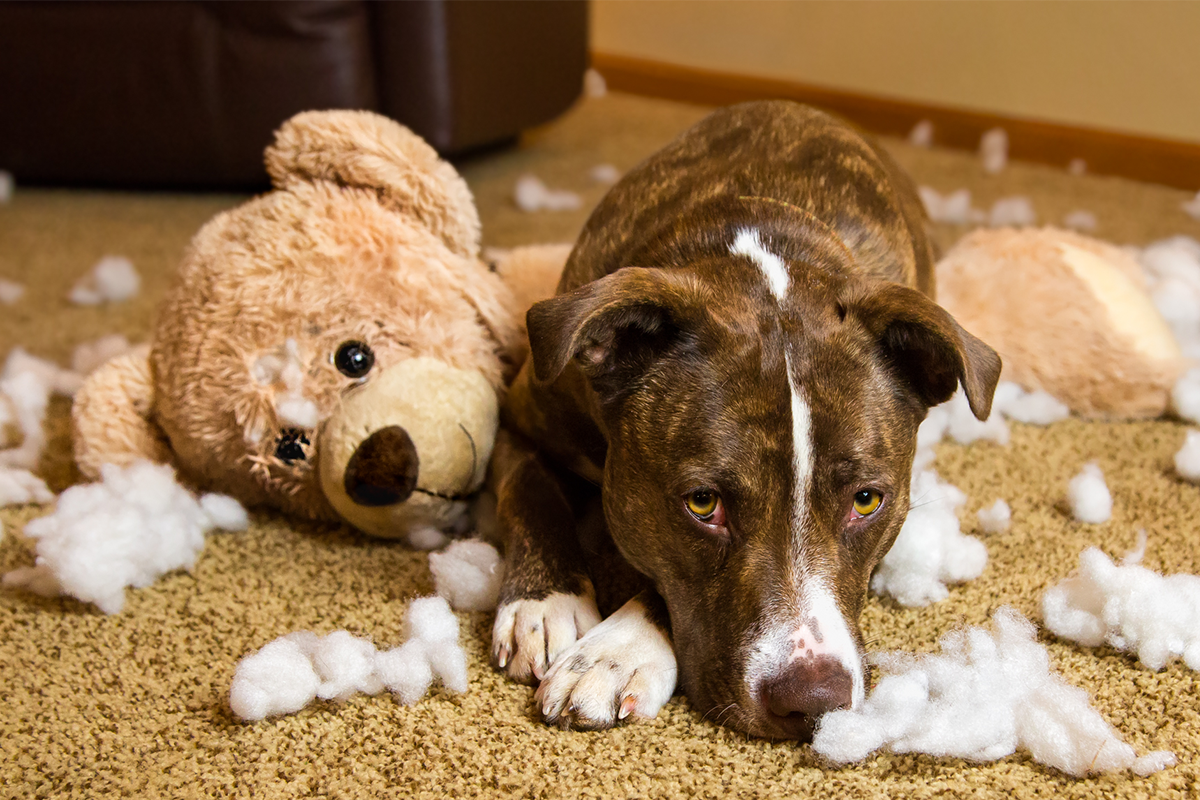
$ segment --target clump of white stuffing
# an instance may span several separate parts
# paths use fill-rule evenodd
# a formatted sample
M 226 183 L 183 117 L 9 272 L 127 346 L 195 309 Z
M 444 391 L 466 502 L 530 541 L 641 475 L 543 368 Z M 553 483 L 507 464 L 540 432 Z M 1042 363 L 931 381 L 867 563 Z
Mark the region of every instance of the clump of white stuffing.
M 1011 607 L 1004 606 L 993 613 L 990 630 L 976 626 L 949 632 L 940 639 L 941 653 L 925 655 L 897 652 L 877 654 L 871 659 L 886 675 L 858 709 L 833 711 L 821 718 L 812 743 L 815 751 L 838 764 L 859 761 L 881 747 L 895 753 L 916 752 L 981 762 L 1001 759 L 1023 748 L 1038 762 L 1076 777 L 1129 770 L 1145 777 L 1177 763 L 1173 753 L 1158 750 L 1141 757 L 1091 705 L 1087 692 L 1066 682 L 1051 668 L 1048 650 L 1036 641 L 1036 627 Z
M 182 568 L 190 570 L 203 547 L 205 533 L 216 527 L 226 530 L 241 530 L 248 526 L 247 514 L 233 498 L 208 494 L 198 501 L 176 482 L 172 468 L 141 459 L 124 468 L 109 464 L 101 466 L 101 482 L 73 486 L 60 495 L 54 513 L 26 524 L 25 535 L 36 540 L 36 566 L 4 574 L 3 584 L 50 595 L 67 594 L 96 605 L 105 613 L 117 613 L 124 607 L 126 587 L 145 588 L 164 574 Z
M 911 129 L 908 139 L 909 143 L 917 147 L 928 148 L 932 146 L 934 137 L 934 124 L 929 120 L 921 120 Z
M 130 260 L 119 256 L 106 256 L 94 265 L 92 269 L 73 286 L 68 295 L 70 301 L 79 305 L 98 305 L 105 302 L 119 302 L 135 296 L 140 289 L 140 277 Z
M 14 193 L 15 183 L 13 175 L 9 172 L 0 170 L 0 204 L 6 204 L 10 202 Z
M 495 548 L 490 544 L 479 539 L 453 541 L 443 552 L 430 552 L 429 557 L 429 566 L 434 578 L 436 594 L 445 598 L 456 611 L 490 611 L 496 607 L 504 573 L 503 561 Z
M 524 212 L 574 210 L 582 207 L 582 199 L 578 194 L 565 190 L 551 190 L 537 177 L 531 174 L 526 174 L 519 177 L 514 188 L 514 202 Z
M 82 343 L 76 347 L 72 354 L 71 365 L 74 372 L 83 375 L 87 375 L 112 358 L 125 354 L 131 349 L 131 344 L 125 336 L 120 334 L 110 334 L 91 341 Z
M 1193 429 L 1187 431 L 1184 444 L 1174 457 L 1174 463 L 1177 474 L 1181 477 L 1191 482 L 1200 484 L 1200 431 Z
M 0 507 L 33 503 L 42 504 L 52 502 L 55 496 L 48 488 L 43 480 L 27 470 L 16 468 L 0 466 Z
M 1172 390 L 1171 400 L 1173 409 L 1177 415 L 1186 420 L 1196 423 L 1200 423 L 1200 367 L 1185 372 L 1178 380 Z
M 1179 345 L 1183 355 L 1189 358 L 1200 358 L 1200 242 L 1186 236 L 1176 236 L 1154 242 L 1139 251 L 1134 251 L 1142 267 L 1152 301 L 1169 326 Z
M 987 219 L 987 213 L 973 207 L 970 190 L 963 188 L 942 197 L 938 191 L 927 186 L 919 186 L 918 191 L 927 214 L 931 221 L 963 225 L 982 222 Z
M 1200 220 L 1200 192 L 1197 192 L 1196 196 L 1189 200 L 1184 202 L 1181 207 L 1188 214 L 1194 218 Z
M 998 499 L 992 506 L 980 509 L 976 514 L 982 531 L 989 534 L 997 534 L 1006 532 L 1011 524 L 1012 515 L 1010 506 L 1002 499 Z
M 1037 216 L 1030 199 L 1024 196 L 1014 196 L 996 200 L 992 207 L 988 217 L 988 222 L 991 227 L 1018 227 L 1035 225 L 1037 221 Z
M 406 612 L 404 645 L 379 652 L 371 641 L 340 630 L 321 637 L 310 631 L 301 631 L 276 639 L 239 662 L 230 690 L 230 707 L 239 718 L 253 721 L 298 711 L 317 699 L 344 701 L 361 692 L 373 696 L 388 688 L 402 704 L 410 705 L 423 697 L 436 677 L 451 692 L 462 693 L 468 689 L 466 655 L 458 643 L 458 621 L 443 597 L 413 599 Z
M 1093 461 L 1084 465 L 1081 471 L 1070 480 L 1068 487 L 1068 501 L 1075 519 L 1084 523 L 1097 524 L 1106 522 L 1111 518 L 1113 502 L 1102 471 L 1097 462 Z
M 982 135 L 980 143 L 979 152 L 985 172 L 992 174 L 997 174 L 1005 169 L 1007 164 L 1008 154 L 1008 136 L 1003 128 L 995 128 L 989 130 Z
M 924 606 L 944 599 L 948 594 L 947 584 L 967 581 L 979 576 L 987 564 L 987 549 L 979 539 L 961 533 L 957 511 L 967 500 L 966 495 L 953 485 L 941 481 L 933 470 L 914 472 L 910 493 L 910 511 L 895 542 L 872 576 L 870 586 L 875 593 L 892 597 L 901 605 L 912 607 Z
M 1183 573 L 1164 576 L 1139 565 L 1145 550 L 1145 531 L 1139 533 L 1139 547 L 1127 554 L 1119 567 L 1099 548 L 1091 547 L 1081 553 L 1077 572 L 1045 592 L 1041 601 L 1046 628 L 1058 636 L 1091 648 L 1106 643 L 1119 650 L 1136 653 L 1141 663 L 1153 670 L 1160 670 L 1172 659 L 1181 658 L 1190 669 L 1200 671 L 1200 577 Z
M 959 444 L 970 444 L 983 439 L 1002 445 L 1008 444 L 1010 437 L 1009 427 L 1001 413 L 992 413 L 984 422 L 977 419 L 971 409 L 968 398 L 960 388 L 945 405 L 948 415 L 946 433 Z
M 1044 426 L 1066 419 L 1070 416 L 1070 409 L 1044 390 L 1027 391 L 1014 382 L 1002 381 L 997 386 L 993 399 L 993 414 L 997 413 L 1011 420 L 1028 424 Z
M 589 176 L 594 182 L 606 184 L 612 184 L 617 182 L 621 176 L 621 172 L 614 164 L 598 164 L 589 171 Z
M 51 362 L 32 356 L 16 346 L 10 353 L 0 374 L 0 429 L 13 424 L 21 432 L 20 444 L 11 447 L 2 429 L 0 436 L 0 465 L 30 470 L 36 467 L 46 440 L 43 424 L 51 393 L 72 395 L 82 383 L 82 376 L 59 367 Z
M 1079 209 L 1068 213 L 1063 220 L 1064 226 L 1073 229 L 1086 232 L 1094 231 L 1097 227 L 1098 221 L 1094 213 L 1086 210 Z
M 607 94 L 607 84 L 602 74 L 594 68 L 589 68 L 584 75 L 584 89 L 586 96 L 594 98 L 602 97 Z
M 17 302 L 25 293 L 25 287 L 21 284 L 6 279 L 0 278 L 0 303 L 7 305 L 11 305 Z

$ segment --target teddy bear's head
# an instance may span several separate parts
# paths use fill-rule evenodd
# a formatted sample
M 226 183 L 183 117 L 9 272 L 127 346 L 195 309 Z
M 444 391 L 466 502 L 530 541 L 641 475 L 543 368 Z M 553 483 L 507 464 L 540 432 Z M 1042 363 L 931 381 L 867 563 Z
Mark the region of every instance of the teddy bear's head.
M 368 112 L 303 113 L 284 124 L 266 155 L 275 190 L 215 217 L 196 235 L 182 264 L 178 282 L 163 303 L 148 361 L 107 365 L 125 370 L 123 382 L 145 397 L 147 430 L 139 433 L 168 452 L 184 476 L 248 502 L 315 519 L 341 519 L 379 536 L 404 536 L 416 528 L 455 527 L 484 478 L 497 426 L 498 398 L 517 333 L 516 314 L 508 287 L 479 258 L 479 220 L 464 181 L 420 139 L 394 122 Z M 78 443 L 86 434 L 87 386 L 75 413 L 79 463 L 114 459 Z

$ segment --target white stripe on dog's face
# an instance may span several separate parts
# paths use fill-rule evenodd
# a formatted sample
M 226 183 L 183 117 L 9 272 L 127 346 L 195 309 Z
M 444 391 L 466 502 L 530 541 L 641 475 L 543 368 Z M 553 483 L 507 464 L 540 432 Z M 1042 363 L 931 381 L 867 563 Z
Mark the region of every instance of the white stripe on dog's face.
M 816 565 L 806 564 L 804 538 L 809 519 L 808 501 L 815 464 L 810 408 L 802 388 L 794 378 L 790 356 L 785 352 L 792 426 L 794 476 L 791 523 L 795 552 L 798 556 L 795 573 L 794 594 L 782 600 L 781 607 L 790 611 L 773 619 L 751 650 L 746 676 L 752 695 L 756 695 L 761 681 L 780 672 L 796 659 L 832 657 L 842 664 L 852 681 L 852 706 L 858 706 L 865 696 L 865 679 L 859 649 L 825 576 L 818 573 Z M 760 269 L 773 296 L 781 303 L 785 302 L 790 282 L 787 266 L 780 257 L 764 248 L 758 229 L 742 228 L 730 249 L 731 254 L 746 256 Z
M 763 245 L 758 229 L 744 228 L 739 230 L 734 242 L 730 249 L 730 254 L 746 256 L 751 259 L 765 275 L 769 287 L 774 297 L 781 302 L 786 298 L 790 280 L 786 264 L 776 255 L 768 251 Z

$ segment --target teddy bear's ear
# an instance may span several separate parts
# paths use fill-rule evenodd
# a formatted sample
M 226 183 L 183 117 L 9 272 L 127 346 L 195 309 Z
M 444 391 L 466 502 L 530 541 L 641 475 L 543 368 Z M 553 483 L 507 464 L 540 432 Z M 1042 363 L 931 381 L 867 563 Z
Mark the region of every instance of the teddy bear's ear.
M 294 181 L 330 181 L 340 185 L 375 191 L 386 206 L 417 218 L 445 242 L 450 251 L 469 257 L 478 257 L 481 226 L 471 193 L 461 176 L 422 139 L 397 122 L 368 111 L 333 110 L 303 112 L 286 121 L 276 133 L 274 142 L 266 151 L 264 162 L 276 188 L 284 189 Z
M 126 354 L 114 358 L 92 372 L 75 395 L 72 407 L 72 435 L 75 457 L 80 470 L 88 479 L 97 480 L 100 476 L 100 468 L 103 463 L 127 464 L 138 459 L 148 459 L 160 463 L 170 463 L 172 459 L 170 447 L 165 434 L 151 419 L 154 391 L 149 356 L 149 347 L 144 345 Z

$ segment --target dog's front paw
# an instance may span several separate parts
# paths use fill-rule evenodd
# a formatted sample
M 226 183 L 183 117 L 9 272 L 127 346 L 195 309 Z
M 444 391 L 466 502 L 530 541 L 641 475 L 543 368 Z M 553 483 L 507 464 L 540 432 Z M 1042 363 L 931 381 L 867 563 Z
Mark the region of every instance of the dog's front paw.
M 559 655 L 601 621 L 591 583 L 586 581 L 583 594 L 552 593 L 540 600 L 520 599 L 500 605 L 493 627 L 492 660 L 495 666 L 505 671 L 511 679 L 524 683 L 533 683 L 541 679 Z
M 556 660 L 535 694 L 545 720 L 564 728 L 595 729 L 608 728 L 627 718 L 653 718 L 674 693 L 677 676 L 677 664 L 672 644 L 664 631 L 650 619 L 641 600 L 635 598 L 591 630 Z

